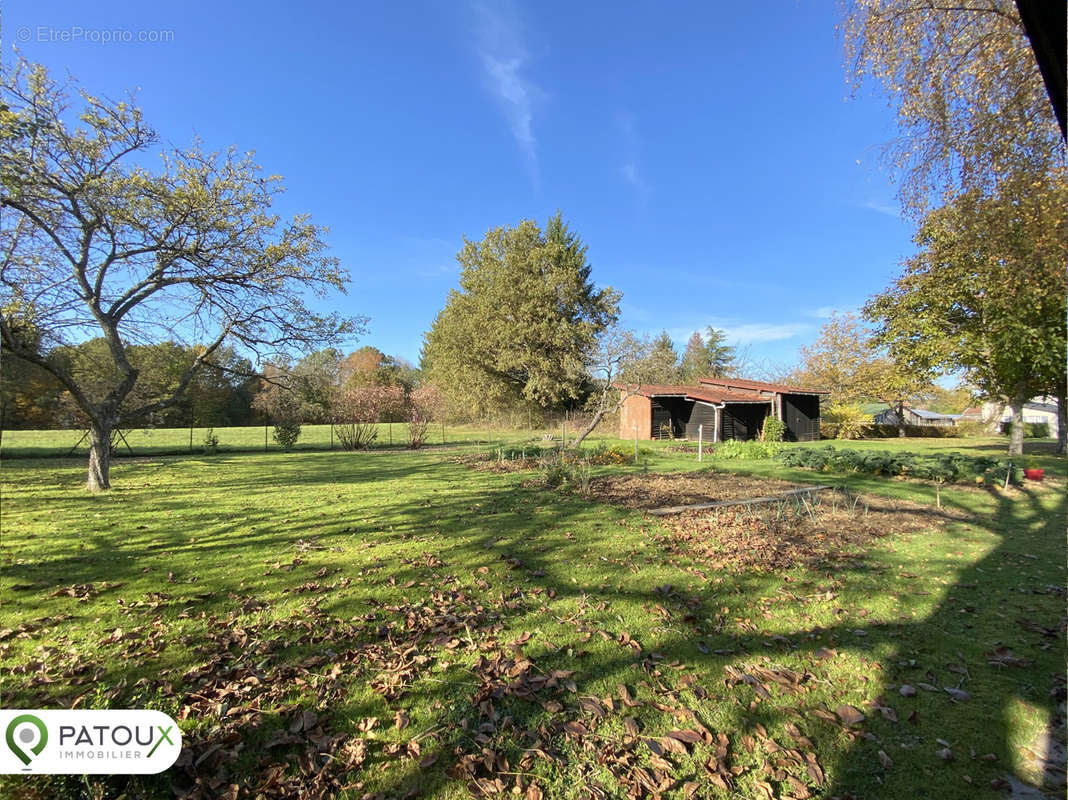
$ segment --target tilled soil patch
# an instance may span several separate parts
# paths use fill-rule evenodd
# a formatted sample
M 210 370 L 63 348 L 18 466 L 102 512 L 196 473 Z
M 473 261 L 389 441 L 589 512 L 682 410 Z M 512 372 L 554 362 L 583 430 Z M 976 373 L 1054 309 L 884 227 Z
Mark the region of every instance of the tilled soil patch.
M 938 527 L 950 521 L 967 519 L 962 512 L 876 496 L 858 495 L 824 489 L 812 498 L 786 497 L 779 503 L 689 511 L 661 518 L 666 533 L 654 534 L 655 540 L 672 554 L 698 560 L 703 568 L 720 571 L 779 570 L 804 565 L 827 568 L 843 562 L 855 562 L 864 558 L 865 545 L 877 538 Z M 687 474 L 608 477 L 591 481 L 590 496 L 598 501 L 631 508 L 650 509 L 666 506 L 765 497 L 797 488 L 797 484 L 779 480 L 704 472 Z
M 594 478 L 590 481 L 589 496 L 599 502 L 636 509 L 649 509 L 670 506 L 763 497 L 799 488 L 800 484 L 776 479 L 737 475 L 705 471 L 695 473 L 673 474 L 625 475 Z

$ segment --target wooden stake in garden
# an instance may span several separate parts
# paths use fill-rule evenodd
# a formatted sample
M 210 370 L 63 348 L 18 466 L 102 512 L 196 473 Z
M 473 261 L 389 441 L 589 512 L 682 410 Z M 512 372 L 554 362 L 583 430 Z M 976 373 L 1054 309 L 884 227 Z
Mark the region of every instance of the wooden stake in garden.
M 700 424 L 698 428 L 699 437 L 698 444 L 698 461 L 701 462 L 703 454 L 703 424 Z

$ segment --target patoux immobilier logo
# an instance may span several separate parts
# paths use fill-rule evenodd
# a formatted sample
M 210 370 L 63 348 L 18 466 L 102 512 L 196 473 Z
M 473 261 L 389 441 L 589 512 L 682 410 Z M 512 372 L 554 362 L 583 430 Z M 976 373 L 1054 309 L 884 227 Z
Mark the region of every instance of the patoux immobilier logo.
M 0 747 L 0 774 L 146 774 L 162 772 L 175 762 L 181 750 L 181 732 L 174 720 L 161 712 L 149 710 L 44 710 L 0 709 L 0 729 L 4 735 L 4 743 Z

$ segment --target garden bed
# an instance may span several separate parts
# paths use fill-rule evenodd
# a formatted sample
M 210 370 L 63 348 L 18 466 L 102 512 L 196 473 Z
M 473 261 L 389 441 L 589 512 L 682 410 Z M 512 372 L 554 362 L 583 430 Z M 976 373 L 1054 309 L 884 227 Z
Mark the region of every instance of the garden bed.
M 726 572 L 787 570 L 802 565 L 819 569 L 829 569 L 843 563 L 854 564 L 865 560 L 868 543 L 878 538 L 940 527 L 951 521 L 967 517 L 959 512 L 879 497 L 850 495 L 831 490 L 822 492 L 812 504 L 788 499 L 779 505 L 736 506 L 708 511 L 690 511 L 663 519 L 667 532 L 655 536 L 656 541 L 672 553 L 698 559 L 703 567 Z
M 591 479 L 589 498 L 605 503 L 650 511 L 665 506 L 758 499 L 781 494 L 781 501 L 733 505 L 721 508 L 688 510 L 664 519 L 664 532 L 653 535 L 656 541 L 674 555 L 696 558 L 703 567 L 721 571 L 789 569 L 802 564 L 814 567 L 830 567 L 837 563 L 863 560 L 866 543 L 881 537 L 939 527 L 952 520 L 967 518 L 963 513 L 895 499 L 847 493 L 840 490 L 824 489 L 809 496 L 784 494 L 799 487 L 787 481 L 706 471 L 686 474 L 613 476 Z
M 646 510 L 669 506 L 758 498 L 798 488 L 798 484 L 783 480 L 705 471 L 681 474 L 655 474 L 607 476 L 590 479 L 589 494 L 591 499 L 613 505 Z

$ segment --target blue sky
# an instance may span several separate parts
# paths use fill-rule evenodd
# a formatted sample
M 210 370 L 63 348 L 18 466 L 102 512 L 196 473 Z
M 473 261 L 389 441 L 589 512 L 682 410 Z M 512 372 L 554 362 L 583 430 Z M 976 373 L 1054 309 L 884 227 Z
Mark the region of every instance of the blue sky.
M 879 145 L 895 134 L 891 109 L 866 88 L 852 99 L 845 77 L 834 2 L 795 2 L 658 4 L 638 3 L 184 3 L 180 12 L 157 4 L 110 2 L 90 4 L 41 0 L 5 5 L 3 43 L 60 75 L 69 72 L 92 92 L 118 98 L 130 89 L 165 142 L 184 147 L 197 135 L 211 148 L 253 149 L 267 172 L 284 175 L 287 190 L 277 207 L 283 215 L 305 212 L 330 229 L 329 243 L 353 279 L 347 296 L 331 298 L 324 306 L 370 317 L 370 332 L 360 341 L 416 362 L 422 337 L 459 276 L 454 257 L 464 237 L 479 238 L 488 228 L 532 217 L 542 222 L 558 209 L 587 243 L 595 281 L 623 291 L 622 324 L 641 332 L 667 330 L 681 347 L 692 331 L 714 324 L 764 365 L 790 365 L 832 309 L 853 310 L 897 275 L 900 259 L 910 253 L 912 226 L 898 218 L 894 189 L 878 164 Z

